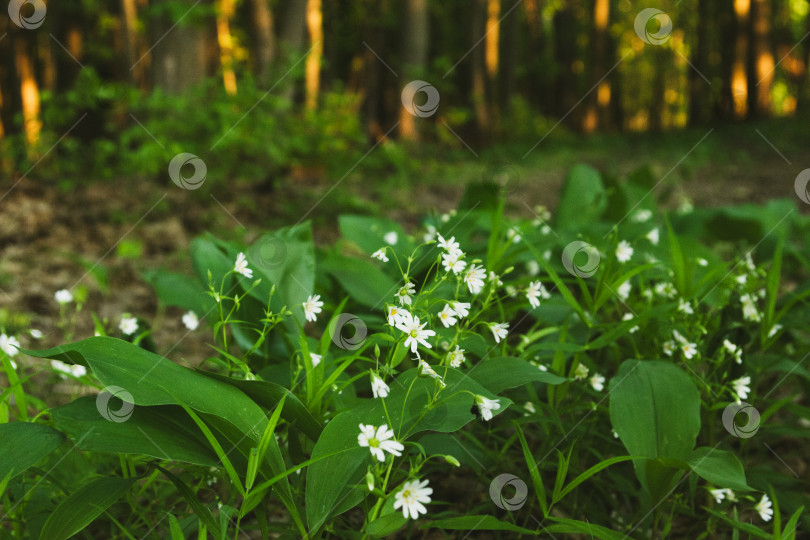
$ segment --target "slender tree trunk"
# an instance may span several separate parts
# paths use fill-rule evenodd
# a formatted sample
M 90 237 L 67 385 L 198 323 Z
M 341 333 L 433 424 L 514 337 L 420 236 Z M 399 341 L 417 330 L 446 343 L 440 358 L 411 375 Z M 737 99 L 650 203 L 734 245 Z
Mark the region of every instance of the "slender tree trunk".
M 503 30 L 503 38 L 501 42 L 501 73 L 498 86 L 498 107 L 502 110 L 507 110 L 511 99 L 515 96 L 515 71 L 517 66 L 521 64 L 522 55 L 518 45 L 524 39 L 522 25 L 518 24 L 520 14 L 517 9 L 505 17 L 501 23 Z
M 754 79 L 749 101 L 750 109 L 759 117 L 771 116 L 771 94 L 774 72 L 774 59 L 771 47 L 771 8 L 769 0 L 753 0 L 751 17 L 752 43 L 751 47 Z
M 322 21 L 323 21 L 321 0 L 307 0 L 306 17 L 307 25 L 311 46 L 309 53 L 306 60 L 305 77 L 305 105 L 307 109 L 312 110 L 317 109 L 320 86 L 320 78 L 323 50 L 323 30 Z
M 487 102 L 487 82 L 486 61 L 484 49 L 478 45 L 471 54 L 472 72 L 472 94 L 473 106 L 478 132 L 483 139 L 488 138 L 492 130 L 492 120 Z M 471 44 L 477 43 L 485 29 L 487 9 L 486 0 L 475 0 L 472 7 L 473 12 L 471 38 Z
M 234 51 L 233 39 L 230 28 L 230 22 L 233 17 L 235 7 L 234 0 L 220 0 L 218 4 L 216 25 L 217 29 L 217 39 L 220 51 L 220 60 L 222 72 L 224 88 L 229 95 L 235 95 L 237 92 L 237 83 L 234 68 Z
M 206 46 L 211 37 L 208 29 L 184 21 L 168 31 L 177 21 L 161 16 L 152 26 L 152 44 L 161 38 L 159 46 L 154 47 L 151 52 L 151 66 L 153 73 L 154 86 L 173 94 L 181 93 L 204 80 L 207 73 L 207 53 Z M 192 0 L 183 0 L 183 4 L 189 7 L 193 5 Z M 146 57 L 138 63 L 147 62 Z M 160 0 L 161 3 L 168 0 Z
M 711 7 L 708 1 L 698 2 L 697 7 L 696 42 L 691 60 L 696 69 L 689 69 L 689 123 L 694 125 L 703 124 L 708 121 L 710 90 L 709 86 L 700 74 L 710 78 L 710 65 L 708 56 L 710 51 L 710 27 L 712 16 Z
M 29 149 L 29 154 L 33 156 L 33 148 L 38 141 L 42 125 L 40 117 L 40 96 L 39 87 L 36 79 L 33 61 L 31 54 L 33 39 L 21 32 L 17 32 L 13 37 L 16 73 L 20 83 L 20 91 L 22 106 L 24 133 Z
M 734 118 L 739 119 L 745 118 L 748 113 L 748 64 L 749 34 L 748 30 L 750 13 L 750 0 L 734 0 L 734 10 L 736 19 L 734 64 L 732 70 L 731 88 L 734 107 L 733 112 Z
M 590 82 L 591 86 L 597 85 L 596 90 L 591 93 L 587 100 L 587 106 L 583 123 L 583 131 L 588 132 L 594 131 L 608 122 L 611 96 L 611 85 L 610 78 L 604 76 L 608 69 L 607 63 L 608 51 L 608 25 L 610 4 L 609 0 L 595 0 L 594 4 L 593 19 L 592 59 L 590 74 Z
M 401 55 L 403 64 L 404 81 L 400 86 L 400 91 L 405 84 L 424 76 L 425 67 L 427 59 L 429 32 L 429 26 L 427 6 L 427 0 L 407 0 L 404 7 L 405 11 L 404 18 Z M 419 132 L 416 118 L 402 106 L 399 110 L 399 124 L 398 131 L 401 139 L 415 141 L 419 139 Z
M 267 84 L 269 81 L 270 72 L 275 56 L 275 36 L 273 28 L 273 15 L 268 2 L 270 0 L 250 0 L 253 21 L 254 39 L 255 43 L 254 52 L 256 67 L 257 78 L 261 84 Z
M 484 45 L 485 50 L 486 80 L 486 105 L 490 113 L 492 126 L 498 126 L 500 113 L 498 103 L 497 83 L 499 76 L 500 64 L 501 0 L 487 0 L 487 16 Z
M 139 86 L 143 83 L 143 65 L 140 63 L 132 69 L 128 69 L 135 64 L 139 58 L 137 43 L 137 6 L 135 0 L 121 0 L 121 16 L 124 44 L 125 57 L 128 77 L 131 84 Z
M 303 0 L 286 0 L 282 3 L 281 20 L 281 25 L 279 29 L 279 47 L 282 59 L 290 65 L 300 60 L 300 56 L 305 49 L 307 14 L 307 2 Z M 280 93 L 286 100 L 293 100 L 296 93 L 295 77 L 289 77 L 284 82 Z

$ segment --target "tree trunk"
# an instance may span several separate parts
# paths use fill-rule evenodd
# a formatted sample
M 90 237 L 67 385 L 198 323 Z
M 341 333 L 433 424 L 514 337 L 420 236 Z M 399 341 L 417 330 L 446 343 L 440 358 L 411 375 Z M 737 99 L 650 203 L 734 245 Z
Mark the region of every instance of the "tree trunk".
M 303 0 L 287 0 L 282 3 L 283 8 L 281 12 L 281 26 L 279 30 L 279 48 L 283 59 L 289 66 L 300 60 L 300 55 L 304 52 L 307 18 L 307 2 Z M 284 99 L 292 101 L 296 93 L 295 77 L 288 77 L 283 83 L 280 94 Z
M 323 32 L 322 19 L 323 21 L 321 0 L 307 0 L 306 13 L 306 17 L 307 27 L 310 38 L 311 47 L 306 60 L 305 75 L 305 105 L 307 109 L 312 110 L 317 109 L 320 84 L 320 76 L 323 52 Z
M 733 103 L 733 118 L 742 119 L 746 117 L 748 113 L 748 64 L 749 34 L 750 0 L 734 0 L 735 24 L 735 45 L 734 62 L 732 70 L 731 88 Z
M 127 75 L 131 84 L 138 86 L 143 85 L 143 67 L 142 62 L 135 65 L 140 56 L 138 53 L 137 38 L 137 8 L 135 0 L 121 0 L 121 17 L 123 36 L 125 57 L 127 68 Z M 134 65 L 133 69 L 128 68 Z
M 40 118 L 40 96 L 38 84 L 36 79 L 33 61 L 31 54 L 33 39 L 29 39 L 28 32 L 16 32 L 13 37 L 16 73 L 20 83 L 20 90 L 25 138 L 29 148 L 29 154 L 33 157 L 33 148 L 38 141 L 42 125 Z
M 275 35 L 273 29 L 273 14 L 269 5 L 268 0 L 250 0 L 251 8 L 251 13 L 253 20 L 254 40 L 255 44 L 253 52 L 256 64 L 256 73 L 260 84 L 265 85 L 269 83 L 270 72 L 275 55 Z
M 176 21 L 161 17 L 153 25 L 152 44 L 163 38 L 151 51 L 154 86 L 172 94 L 181 93 L 203 81 L 207 73 L 206 28 L 190 23 L 185 19 L 170 31 L 168 31 Z M 192 6 L 193 2 L 189 0 L 182 0 L 184 5 Z M 139 60 L 139 64 L 148 60 L 144 58 Z M 170 0 L 174 2 L 179 0 Z
M 770 30 L 771 10 L 769 0 L 753 0 L 751 17 L 752 43 L 751 47 L 754 79 L 749 100 L 750 109 L 759 117 L 771 116 L 771 92 L 775 67 L 771 46 L 771 34 Z
M 576 75 L 573 70 L 577 51 L 576 42 L 576 18 L 570 7 L 566 6 L 555 13 L 553 21 L 554 59 L 554 66 L 557 71 L 554 82 L 554 114 L 560 118 L 568 114 L 576 102 L 574 95 L 576 87 Z
M 710 78 L 710 65 L 709 58 L 710 48 L 712 14 L 709 2 L 697 2 L 696 41 L 690 60 L 696 69 L 689 68 L 689 107 L 688 120 L 691 125 L 705 124 L 709 119 L 710 87 L 700 74 Z
M 515 96 L 515 71 L 517 66 L 521 64 L 521 52 L 518 45 L 523 39 L 523 27 L 519 23 L 519 12 L 515 10 L 502 20 L 503 36 L 501 43 L 501 74 L 498 83 L 498 108 L 505 111 L 509 106 L 510 100 Z
M 404 83 L 400 87 L 400 92 L 404 85 L 423 76 L 427 59 L 429 32 L 429 26 L 427 6 L 427 0 L 407 0 L 404 7 L 405 11 L 404 18 L 401 55 L 403 66 Z M 402 106 L 399 110 L 399 124 L 398 131 L 401 139 L 415 141 L 419 139 L 419 132 L 415 116 L 409 112 Z
M 233 38 L 230 29 L 230 22 L 233 17 L 235 7 L 234 0 L 220 0 L 217 12 L 216 27 L 217 25 L 217 39 L 220 51 L 220 60 L 222 72 L 224 88 L 229 95 L 235 95 L 237 92 L 237 83 L 234 68 Z
M 486 81 L 486 105 L 490 113 L 492 126 L 498 126 L 499 122 L 499 114 L 497 86 L 500 64 L 500 34 L 501 0 L 487 0 L 487 16 L 484 45 L 485 51 L 485 61 L 487 78 Z
M 611 93 L 611 87 L 610 78 L 604 76 L 609 68 L 607 64 L 608 50 L 608 25 L 610 4 L 609 0 L 595 0 L 593 15 L 592 61 L 590 73 L 590 85 L 598 87 L 588 96 L 583 125 L 583 129 L 586 133 L 596 131 L 600 126 L 605 127 L 609 120 Z
M 472 92 L 473 108 L 478 132 L 482 138 L 487 139 L 492 132 L 492 120 L 487 102 L 487 82 L 486 61 L 484 48 L 476 46 L 471 54 L 472 70 Z M 485 0 L 475 0 L 472 7 L 473 13 L 472 20 L 471 45 L 477 43 L 485 30 L 487 6 Z

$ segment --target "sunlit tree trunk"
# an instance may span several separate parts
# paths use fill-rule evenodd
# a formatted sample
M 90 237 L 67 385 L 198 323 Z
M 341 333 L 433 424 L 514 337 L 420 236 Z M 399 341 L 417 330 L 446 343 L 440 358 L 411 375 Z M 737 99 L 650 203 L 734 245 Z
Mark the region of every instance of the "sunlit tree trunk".
M 610 4 L 609 0 L 595 0 L 593 14 L 592 59 L 590 74 L 590 84 L 597 87 L 588 98 L 583 124 L 583 130 L 589 133 L 608 123 L 611 95 L 611 87 L 610 78 L 604 76 L 608 69 L 607 63 L 608 51 L 608 25 Z
M 424 76 L 425 64 L 427 60 L 427 53 L 429 29 L 427 6 L 427 0 L 406 0 L 404 8 L 404 18 L 401 55 L 403 64 L 404 81 L 400 86 L 400 91 L 405 84 Z M 398 132 L 401 139 L 414 141 L 419 139 L 419 132 L 416 121 L 417 119 L 403 107 L 400 107 Z
M 471 72 L 472 78 L 472 94 L 473 106 L 478 132 L 484 138 L 488 137 L 492 128 L 492 120 L 487 101 L 487 71 L 485 49 L 479 45 L 474 48 L 471 57 L 472 68 Z M 486 31 L 487 0 L 475 0 L 473 7 L 472 28 L 470 44 L 476 44 L 481 38 L 482 33 Z
M 708 121 L 709 111 L 710 87 L 700 74 L 706 77 L 711 77 L 709 60 L 711 23 L 712 12 L 709 2 L 697 2 L 696 27 L 696 42 L 692 49 L 691 60 L 696 69 L 689 69 L 689 110 L 688 119 L 690 124 L 701 124 Z
M 487 0 L 487 15 L 484 45 L 485 49 L 486 81 L 486 101 L 487 107 L 490 113 L 492 125 L 498 126 L 499 121 L 499 112 L 498 103 L 497 84 L 500 68 L 501 0 Z
M 311 47 L 306 60 L 305 75 L 305 105 L 307 109 L 312 110 L 317 108 L 320 85 L 320 78 L 323 50 L 323 21 L 321 0 L 307 0 L 306 17 L 306 23 L 310 39 Z
M 230 28 L 230 22 L 233 17 L 234 11 L 234 0 L 220 0 L 217 11 L 217 38 L 220 50 L 220 60 L 222 72 L 224 88 L 228 94 L 233 95 L 237 94 L 237 83 L 234 68 L 234 49 L 233 38 Z
M 16 73 L 20 83 L 20 90 L 23 118 L 25 138 L 31 150 L 37 142 L 41 131 L 42 124 L 40 118 L 40 96 L 38 84 L 35 75 L 33 60 L 30 53 L 33 40 L 29 40 L 27 35 L 18 32 L 14 37 L 14 49 Z
M 771 8 L 769 0 L 753 0 L 751 17 L 753 66 L 753 73 L 755 78 L 749 102 L 750 109 L 758 116 L 768 116 L 772 113 L 771 104 L 771 94 L 774 72 L 774 59 L 771 49 L 770 37 L 771 19 Z
M 255 45 L 253 52 L 256 64 L 256 71 L 258 79 L 262 84 L 267 84 L 270 74 L 272 63 L 275 57 L 275 36 L 273 28 L 273 14 L 269 5 L 269 0 L 250 0 L 252 14 Z
M 745 118 L 748 112 L 748 72 L 747 68 L 749 43 L 749 34 L 748 30 L 750 13 L 750 0 L 734 0 L 734 10 L 736 18 L 736 29 L 734 61 L 732 70 L 731 89 L 734 109 L 733 114 L 735 118 L 740 119 Z
M 132 69 L 128 69 L 138 61 L 137 32 L 137 8 L 135 0 L 121 0 L 121 18 L 124 43 L 124 49 L 126 60 L 128 77 L 131 83 L 137 85 L 142 84 L 143 65 L 140 63 Z

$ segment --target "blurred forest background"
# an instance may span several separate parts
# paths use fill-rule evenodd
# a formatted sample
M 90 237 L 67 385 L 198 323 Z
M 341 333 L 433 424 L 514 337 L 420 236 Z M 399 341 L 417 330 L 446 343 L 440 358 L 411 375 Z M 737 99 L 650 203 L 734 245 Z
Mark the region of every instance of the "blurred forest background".
M 165 177 L 167 162 L 178 152 L 192 152 L 206 161 L 210 178 L 236 178 L 269 182 L 296 169 L 344 171 L 381 140 L 398 140 L 366 164 L 381 171 L 404 168 L 416 141 L 436 155 L 442 148 L 468 150 L 521 142 L 517 158 L 555 130 L 571 134 L 663 131 L 778 117 L 800 117 L 810 106 L 808 75 L 810 12 L 808 0 L 684 0 L 658 3 L 662 15 L 643 21 L 640 36 L 636 18 L 646 4 L 624 0 L 478 0 L 445 2 L 420 0 L 143 0 L 47 2 L 12 0 L 28 30 L 4 17 L 0 27 L 0 172 L 15 179 L 28 174 L 65 179 L 114 177 L 121 174 Z M 441 102 L 434 115 L 414 116 L 401 105 L 401 91 L 411 80 L 423 80 L 437 88 Z M 39 27 L 37 7 L 48 9 Z

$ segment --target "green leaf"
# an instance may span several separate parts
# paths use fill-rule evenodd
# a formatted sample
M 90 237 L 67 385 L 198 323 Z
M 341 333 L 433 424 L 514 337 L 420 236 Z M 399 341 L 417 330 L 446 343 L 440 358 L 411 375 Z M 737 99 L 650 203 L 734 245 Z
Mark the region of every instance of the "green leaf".
M 706 511 L 716 517 L 735 528 L 739 530 L 759 538 L 772 539 L 773 535 L 764 531 L 761 529 L 750 523 L 741 522 L 730 518 L 723 513 L 711 509 L 707 507 L 701 507 Z
M 632 456 L 619 456 L 604 460 L 588 469 L 579 475 L 560 491 L 559 495 L 555 499 L 555 503 L 563 498 L 583 482 L 592 476 L 605 468 L 614 464 L 626 461 L 633 459 Z
M 543 371 L 522 359 L 513 357 L 500 357 L 481 361 L 468 371 L 468 375 L 488 390 L 496 394 L 506 389 L 522 386 L 531 382 L 539 382 L 556 385 L 566 381 L 567 379 L 551 373 Z
M 533 535 L 539 535 L 536 531 L 517 526 L 511 523 L 500 520 L 490 515 L 471 515 L 467 516 L 430 521 L 421 525 L 420 530 L 435 528 L 450 530 L 481 531 L 485 530 L 504 531 Z
M 215 305 L 215 301 L 208 294 L 207 283 L 202 285 L 185 275 L 161 270 L 150 270 L 143 274 L 144 279 L 152 286 L 161 304 L 167 306 L 174 306 L 193 311 L 200 317 L 207 312 Z
M 40 535 L 40 540 L 65 540 L 81 531 L 121 497 L 136 480 L 113 477 L 106 477 L 94 480 L 84 485 L 72 493 L 55 508 L 46 521 Z
M 210 529 L 215 538 L 219 538 L 221 534 L 219 525 L 214 518 L 209 508 L 202 504 L 189 486 L 178 477 L 163 467 L 156 465 L 155 467 L 163 473 L 168 478 L 183 497 L 190 505 L 204 527 Z M 201 537 L 205 538 L 204 533 Z
M 576 231 L 586 230 L 592 227 L 593 223 L 598 222 L 607 205 L 607 198 L 605 189 L 599 172 L 587 165 L 574 165 L 565 180 L 555 215 L 555 228 Z
M 306 513 L 310 530 L 317 530 L 330 517 L 344 512 L 360 502 L 367 494 L 368 490 L 351 490 L 351 485 L 361 482 L 365 467 L 373 459 L 368 449 L 358 446 L 359 423 L 375 425 L 388 424 L 394 431 L 397 440 L 401 441 L 422 431 L 454 432 L 475 418 L 471 411 L 474 401 L 469 392 L 500 400 L 501 407 L 492 412 L 496 415 L 502 412 L 511 404 L 510 400 L 491 393 L 461 371 L 446 367 L 445 383 L 448 387 L 439 394 L 440 403 L 419 420 L 437 384 L 433 379 L 418 376 L 415 368 L 402 373 L 390 386 L 391 391 L 385 401 L 385 409 L 381 399 L 365 400 L 357 406 L 335 416 L 325 427 L 312 452 L 312 458 L 335 452 L 340 454 L 321 460 L 309 467 L 306 479 Z M 445 373 L 444 368 L 440 368 L 439 374 Z
M 323 269 L 335 278 L 354 300 L 363 305 L 373 308 L 382 307 L 386 300 L 392 301 L 394 292 L 399 288 L 397 283 L 372 263 L 368 261 L 336 254 L 330 254 L 321 264 Z
M 85 396 L 63 406 L 50 410 L 55 426 L 66 434 L 81 450 L 125 454 L 142 454 L 161 459 L 172 460 L 206 466 L 218 466 L 217 457 L 199 436 L 196 431 L 190 430 L 187 417 L 179 407 L 171 406 L 134 407 L 132 414 L 125 422 L 113 422 L 103 417 L 98 410 L 95 397 Z
M 705 447 L 695 449 L 688 461 L 690 469 L 706 480 L 722 488 L 728 488 L 741 492 L 752 491 L 752 488 L 747 485 L 746 478 L 742 463 L 732 452 Z
M 365 532 L 373 538 L 381 538 L 389 536 L 401 528 L 407 523 L 408 519 L 403 516 L 402 512 L 398 511 L 394 511 L 378 518 L 373 521 L 366 526 Z
M 393 247 L 400 253 L 410 252 L 412 248 L 405 232 L 399 223 L 389 219 L 375 217 L 352 215 L 341 215 L 338 219 L 338 225 L 341 235 L 357 245 L 361 251 L 368 255 L 383 247 L 388 245 L 384 239 L 385 235 L 391 231 L 397 234 L 397 242 Z
M 597 538 L 603 540 L 620 540 L 633 539 L 627 534 L 618 532 L 599 525 L 572 519 L 563 518 L 549 517 L 548 519 L 556 523 L 551 525 L 542 527 L 541 532 L 556 533 L 581 534 L 588 535 L 587 538 Z
M 26 422 L 14 422 L 0 425 L 0 466 L 0 481 L 10 475 L 8 479 L 12 479 L 23 472 L 56 449 L 66 439 L 62 433 L 54 429 L 44 425 Z
M 523 452 L 526 463 L 530 474 L 537 499 L 544 516 L 547 517 L 549 513 L 546 493 L 543 481 L 538 466 L 524 435 L 519 423 L 513 422 L 515 426 Z
M 208 291 L 208 276 L 209 270 L 212 276 L 214 288 L 218 290 L 224 275 L 234 268 L 235 261 L 223 252 L 222 243 L 211 235 L 207 234 L 191 241 L 190 250 L 193 266 L 199 280 Z M 233 275 L 225 280 L 223 292 L 228 293 L 233 281 Z
M 610 418 L 613 426 L 631 456 L 653 460 L 660 458 L 687 461 L 691 455 L 700 427 L 700 399 L 698 390 L 689 376 L 670 362 L 627 360 L 621 364 L 618 373 L 610 380 Z M 643 486 L 655 497 L 662 496 L 669 489 L 675 470 L 669 469 L 660 462 L 650 461 L 645 463 L 639 460 L 634 462 L 636 473 Z

